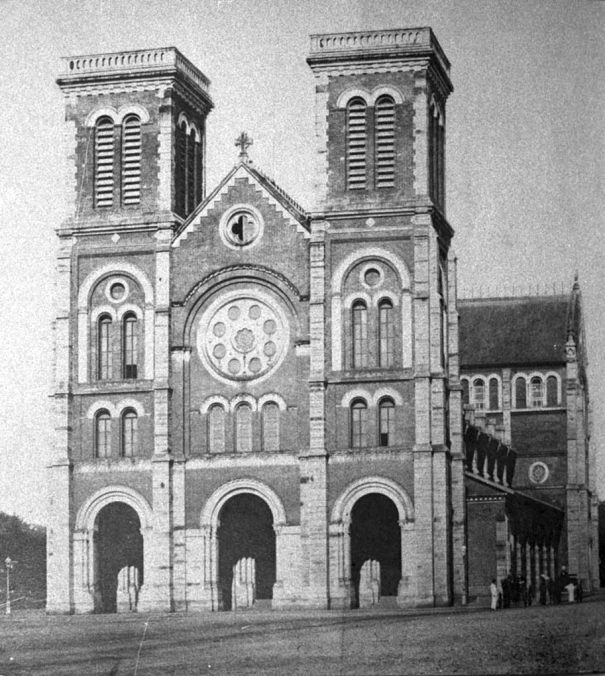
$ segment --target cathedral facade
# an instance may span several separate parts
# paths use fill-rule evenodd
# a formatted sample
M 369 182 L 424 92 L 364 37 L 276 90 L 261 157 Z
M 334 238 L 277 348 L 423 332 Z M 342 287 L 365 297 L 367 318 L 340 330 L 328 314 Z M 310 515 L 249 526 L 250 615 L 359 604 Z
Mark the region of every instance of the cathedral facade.
M 305 211 L 251 161 L 247 135 L 239 136 L 237 164 L 217 186 L 205 186 L 206 119 L 213 107 L 208 79 L 174 48 L 66 58 L 58 82 L 65 96 L 69 216 L 58 229 L 57 312 L 55 323 L 55 441 L 49 475 L 48 612 L 209 611 L 255 607 L 353 608 L 373 605 L 428 606 L 465 602 L 484 592 L 468 578 L 476 548 L 469 540 L 471 498 L 484 510 L 500 504 L 492 523 L 514 522 L 518 511 L 535 515 L 521 530 L 501 527 L 474 579 L 515 568 L 535 575 L 562 565 L 559 543 L 566 527 L 566 505 L 537 499 L 532 483 L 520 498 L 513 488 L 514 458 L 510 418 L 499 404 L 497 418 L 480 424 L 478 372 L 461 381 L 453 231 L 445 216 L 445 103 L 452 90 L 447 59 L 430 28 L 312 36 L 308 62 L 316 82 L 316 210 Z M 595 535 L 587 513 L 597 496 L 586 477 L 571 548 L 585 550 Z M 470 449 L 481 445 L 480 433 L 494 443 L 494 460 L 479 464 Z M 587 555 L 573 563 L 586 580 L 593 579 Z

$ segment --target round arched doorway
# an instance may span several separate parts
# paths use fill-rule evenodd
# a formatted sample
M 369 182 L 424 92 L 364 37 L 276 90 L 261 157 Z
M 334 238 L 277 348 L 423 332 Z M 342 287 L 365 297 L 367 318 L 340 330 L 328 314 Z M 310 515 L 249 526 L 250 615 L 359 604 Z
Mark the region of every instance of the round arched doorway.
M 373 605 L 385 597 L 397 597 L 399 584 L 401 577 L 401 532 L 398 509 L 391 499 L 380 493 L 371 493 L 358 498 L 351 511 L 350 537 L 351 557 L 351 580 L 353 588 L 353 607 Z
M 143 541 L 139 516 L 132 507 L 122 502 L 114 502 L 102 507 L 95 520 L 95 612 L 111 613 L 135 610 L 138 598 L 138 592 L 143 583 Z
M 224 610 L 251 607 L 256 601 L 271 600 L 276 577 L 276 541 L 272 511 L 263 499 L 250 493 L 240 493 L 227 500 L 219 513 L 218 546 L 218 581 Z

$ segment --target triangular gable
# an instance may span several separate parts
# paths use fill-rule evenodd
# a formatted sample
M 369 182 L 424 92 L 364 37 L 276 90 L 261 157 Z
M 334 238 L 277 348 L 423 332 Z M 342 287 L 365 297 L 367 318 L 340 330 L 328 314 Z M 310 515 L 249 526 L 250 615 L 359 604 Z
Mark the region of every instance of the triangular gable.
M 292 226 L 306 238 L 311 237 L 306 223 L 307 216 L 301 207 L 293 200 L 271 179 L 257 169 L 244 162 L 239 162 L 212 192 L 196 209 L 183 224 L 182 229 L 176 236 L 173 242 L 173 246 L 178 247 L 181 241 L 185 239 L 200 226 L 201 221 L 215 205 L 216 202 L 221 200 L 231 187 L 235 185 L 235 181 L 240 178 L 246 178 L 262 193 L 264 197 L 288 222 Z

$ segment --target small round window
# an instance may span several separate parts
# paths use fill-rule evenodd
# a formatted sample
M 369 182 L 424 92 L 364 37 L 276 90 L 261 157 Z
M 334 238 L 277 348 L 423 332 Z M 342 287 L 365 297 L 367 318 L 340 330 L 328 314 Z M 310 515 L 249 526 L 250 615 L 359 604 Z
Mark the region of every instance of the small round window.
M 535 462 L 530 466 L 529 471 L 529 477 L 531 482 L 535 484 L 541 484 L 545 482 L 548 478 L 549 472 L 548 468 L 546 464 L 542 462 Z
M 258 220 L 255 215 L 248 211 L 237 211 L 228 219 L 226 227 L 226 235 L 233 244 L 240 246 L 244 246 L 253 242 L 258 235 L 260 229 Z
M 371 268 L 365 271 L 364 280 L 367 285 L 371 287 L 375 287 L 380 283 L 381 279 L 381 275 L 379 270 L 375 268 Z
M 113 300 L 117 301 L 122 300 L 126 292 L 124 284 L 120 282 L 118 282 L 111 285 L 110 290 L 110 294 Z
M 128 297 L 130 291 L 128 283 L 123 277 L 118 278 L 114 278 L 109 280 L 105 287 L 105 295 L 114 304 L 120 303 Z

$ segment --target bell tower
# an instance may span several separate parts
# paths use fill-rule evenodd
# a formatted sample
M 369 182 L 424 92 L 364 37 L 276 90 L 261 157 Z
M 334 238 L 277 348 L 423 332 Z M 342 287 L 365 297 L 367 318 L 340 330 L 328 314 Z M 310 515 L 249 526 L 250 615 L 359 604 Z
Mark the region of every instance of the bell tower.
M 205 132 L 206 118 L 213 105 L 209 93 L 209 80 L 174 47 L 131 52 L 63 58 L 63 71 L 57 81 L 65 97 L 70 154 L 69 217 L 76 227 L 109 225 L 122 228 L 145 222 L 160 222 L 174 217 L 185 218 L 203 198 L 205 189 Z
M 452 603 L 455 588 L 461 590 L 463 577 L 464 501 L 455 289 L 455 260 L 451 251 L 453 231 L 445 216 L 445 103 L 453 88 L 449 77 L 450 64 L 430 28 L 409 28 L 312 36 L 308 61 L 316 82 L 316 196 L 312 243 L 325 275 L 325 284 L 311 300 L 312 311 L 324 318 L 326 358 L 311 375 L 316 390 L 324 383 L 326 407 L 341 406 L 344 431 L 340 440 L 328 431 L 323 439 L 328 454 L 350 447 L 363 458 L 377 478 L 401 474 L 400 484 L 414 504 L 414 518 L 402 519 L 403 567 L 397 596 L 399 605 L 438 605 Z M 389 447 L 396 469 L 386 467 L 379 454 L 364 449 Z M 338 594 L 347 605 L 347 586 L 334 581 Z M 336 470 L 329 462 L 325 470 L 334 481 Z M 386 406 L 392 407 L 392 424 L 387 419 Z M 381 419 L 380 435 L 371 427 Z M 349 438 L 344 423 L 348 416 Z

